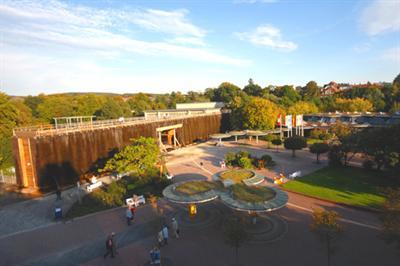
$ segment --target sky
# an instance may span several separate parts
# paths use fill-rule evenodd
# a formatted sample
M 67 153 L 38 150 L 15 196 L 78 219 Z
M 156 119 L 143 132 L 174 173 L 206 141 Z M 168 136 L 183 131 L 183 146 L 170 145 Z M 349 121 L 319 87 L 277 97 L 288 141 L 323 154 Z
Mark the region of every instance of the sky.
M 29 95 L 71 92 L 156 93 L 200 91 L 227 81 L 243 87 L 251 78 L 263 87 L 270 85 L 304 85 L 313 79 L 320 85 L 333 81 L 346 83 L 391 82 L 400 71 L 400 0 L 362 0 L 358 1 L 332 0 L 247 0 L 135 1 L 91 0 L 79 1 L 39 0 L 15 1 L 1 0 L 0 5 L 0 90 L 11 95 Z

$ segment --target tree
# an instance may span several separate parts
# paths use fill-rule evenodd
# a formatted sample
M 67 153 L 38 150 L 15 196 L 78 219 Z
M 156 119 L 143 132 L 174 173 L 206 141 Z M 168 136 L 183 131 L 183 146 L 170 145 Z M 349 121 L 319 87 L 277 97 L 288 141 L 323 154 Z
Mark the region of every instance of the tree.
M 326 244 L 327 258 L 327 265 L 330 266 L 331 255 L 333 251 L 332 243 L 336 238 L 342 231 L 342 229 L 338 222 L 339 218 L 339 214 L 333 211 L 318 210 L 314 210 L 313 215 L 313 220 L 311 224 L 311 229 L 320 239 L 320 240 Z
M 225 242 L 232 247 L 235 248 L 235 259 L 237 265 L 238 263 L 238 251 L 241 246 L 249 239 L 249 236 L 245 230 L 245 226 L 242 221 L 237 218 L 233 219 L 228 219 L 224 224 L 224 232 Z
M 275 95 L 278 97 L 280 97 L 280 101 L 279 101 L 282 106 L 290 106 L 301 99 L 301 97 L 299 93 L 292 87 L 294 86 L 284 85 L 286 86 L 279 87 L 274 90 L 273 93 Z
M 284 141 L 284 146 L 287 150 L 288 149 L 292 150 L 292 157 L 295 157 L 295 151 L 307 147 L 307 143 L 305 138 L 300 136 L 295 136 L 287 138 Z
M 142 116 L 145 110 L 149 110 L 153 109 L 154 106 L 149 96 L 145 94 L 141 93 L 138 93 L 130 98 L 127 102 L 134 113 L 135 116 Z
M 37 108 L 38 117 L 43 120 L 49 123 L 53 122 L 53 118 L 58 117 L 65 117 L 77 115 L 74 111 L 74 105 L 70 97 L 63 95 L 53 95 L 44 97 L 43 102 L 38 105 Z
M 329 145 L 326 143 L 313 143 L 309 148 L 311 153 L 316 154 L 317 163 L 319 163 L 319 155 L 325 153 L 329 151 Z
M 382 235 L 387 243 L 396 243 L 400 249 L 400 189 L 389 188 L 385 190 L 386 199 L 383 212 L 381 216 L 381 220 L 383 225 L 383 230 Z
M 276 139 L 272 139 L 272 141 L 271 141 L 274 146 L 275 144 L 276 150 L 277 151 L 278 151 L 278 147 L 282 144 L 282 140 L 279 138 L 274 138 Z
M 96 116 L 98 116 L 103 119 L 115 119 L 121 117 L 127 116 L 131 116 L 131 113 L 129 105 L 126 102 L 125 103 L 121 97 L 108 97 L 103 105 L 100 109 L 95 112 Z
M 250 78 L 247 85 L 243 88 L 243 90 L 247 95 L 252 96 L 262 96 L 263 91 L 261 87 L 257 84 L 255 84 L 251 78 Z
M 374 109 L 378 111 L 383 111 L 385 107 L 384 94 L 381 89 L 382 88 L 377 85 L 372 84 L 366 87 L 364 86 L 362 87 L 354 87 L 350 89 L 344 91 L 342 94 L 345 98 L 352 99 L 360 98 L 368 100 L 372 103 Z
M 271 129 L 275 128 L 276 121 L 279 114 L 280 110 L 278 106 L 268 100 L 256 97 L 252 97 L 247 105 L 243 106 L 243 109 L 241 118 L 243 122 L 243 127 L 247 129 L 253 129 L 262 130 Z
M 242 90 L 239 87 L 231 83 L 227 82 L 222 82 L 214 92 L 214 98 L 211 100 L 215 101 L 229 103 L 233 100 L 234 97 L 239 96 L 239 92 Z
M 159 156 L 159 148 L 155 139 L 150 138 L 141 137 L 137 139 L 131 139 L 132 143 L 124 148 L 119 152 L 115 154 L 112 158 L 108 160 L 103 170 L 101 171 L 115 171 L 119 173 L 133 173 L 142 176 L 155 167 L 156 163 L 158 162 Z
M 360 98 L 350 99 L 336 98 L 335 103 L 336 110 L 344 112 L 363 112 L 372 111 L 373 107 L 372 103 L 368 100 Z
M 302 88 L 303 99 L 307 101 L 320 96 L 320 89 L 315 81 L 309 81 L 303 89 Z
M 318 108 L 315 104 L 308 102 L 300 101 L 289 107 L 287 113 L 290 114 L 296 115 L 301 114 L 317 113 L 318 112 Z

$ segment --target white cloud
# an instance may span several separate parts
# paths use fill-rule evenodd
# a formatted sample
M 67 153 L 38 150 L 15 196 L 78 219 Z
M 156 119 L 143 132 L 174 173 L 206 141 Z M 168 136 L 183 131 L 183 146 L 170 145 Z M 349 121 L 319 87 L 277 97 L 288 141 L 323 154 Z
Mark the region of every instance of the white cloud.
M 271 25 L 265 24 L 267 25 L 262 25 L 258 26 L 255 30 L 248 32 L 235 33 L 235 36 L 242 40 L 247 41 L 255 45 L 262 46 L 270 47 L 270 48 L 282 51 L 289 52 L 293 51 L 297 49 L 297 44 L 291 41 L 286 41 L 282 39 L 281 33 L 279 29 Z
M 102 10 L 79 6 L 75 6 L 55 1 L 26 1 L 22 2 L 4 1 L 0 3 L 0 27 L 2 48 L 0 56 L 1 74 L 0 89 L 15 90 L 21 88 L 48 88 L 52 86 L 59 88 L 105 88 L 106 83 L 109 89 L 116 87 L 124 88 L 124 81 L 132 83 L 141 81 L 144 89 L 147 85 L 152 86 L 156 79 L 148 77 L 153 83 L 138 77 L 130 78 L 132 69 L 139 69 L 142 64 L 139 60 L 143 60 L 143 56 L 152 60 L 161 58 L 160 67 L 169 63 L 164 58 L 182 59 L 221 65 L 248 66 L 250 61 L 223 54 L 205 45 L 206 31 L 190 23 L 187 17 L 189 11 L 181 10 L 170 11 L 152 10 Z M 116 71 L 107 65 L 121 65 L 122 71 Z M 149 40 L 148 31 L 152 32 Z
M 381 55 L 384 60 L 400 64 L 400 47 L 392 47 L 394 48 L 390 48 L 384 51 L 383 51 L 382 55 Z
M 181 10 L 167 11 L 151 9 L 148 9 L 143 11 L 136 11 L 132 13 L 125 13 L 121 14 L 121 17 L 128 21 L 140 26 L 144 28 L 149 30 L 177 35 L 187 35 L 197 37 L 205 37 L 206 31 L 194 25 L 187 20 L 186 16 L 189 12 L 183 9 Z
M 375 0 L 368 5 L 363 11 L 359 21 L 362 30 L 371 36 L 389 32 L 395 32 L 400 30 L 400 0 Z

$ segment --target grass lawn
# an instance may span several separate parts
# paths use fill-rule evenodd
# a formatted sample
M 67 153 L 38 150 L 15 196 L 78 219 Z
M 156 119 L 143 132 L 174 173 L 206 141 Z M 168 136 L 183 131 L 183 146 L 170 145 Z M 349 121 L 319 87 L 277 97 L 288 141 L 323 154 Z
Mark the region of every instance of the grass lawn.
M 303 177 L 286 183 L 281 186 L 286 189 L 304 194 L 351 205 L 376 208 L 381 208 L 385 200 L 382 189 L 386 187 L 399 185 L 399 182 L 384 176 L 384 174 L 380 172 L 351 167 L 327 167 Z
M 222 180 L 229 179 L 233 181 L 235 183 L 240 183 L 242 180 L 247 179 L 248 179 L 254 176 L 254 173 L 251 171 L 243 169 L 239 170 L 229 170 L 225 171 L 220 174 L 219 175 Z
M 309 138 L 306 139 L 308 145 L 311 145 L 315 143 L 320 143 L 324 142 L 324 140 Z
M 176 187 L 176 190 L 181 193 L 188 195 L 192 195 L 208 191 L 212 189 L 217 187 L 217 184 L 212 182 L 204 181 L 188 181 L 190 182 L 186 182 Z
M 249 202 L 261 202 L 269 200 L 275 197 L 275 191 L 266 187 L 261 187 L 249 186 L 242 184 L 238 184 L 231 186 L 231 188 L 233 193 L 233 197 L 238 200 Z

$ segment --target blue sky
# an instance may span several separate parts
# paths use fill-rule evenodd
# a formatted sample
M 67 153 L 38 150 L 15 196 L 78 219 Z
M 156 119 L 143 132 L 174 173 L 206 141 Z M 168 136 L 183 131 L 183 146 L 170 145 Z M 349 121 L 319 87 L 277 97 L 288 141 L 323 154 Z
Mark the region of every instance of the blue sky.
M 331 81 L 356 83 L 384 81 L 392 81 L 400 71 L 400 0 L 324 1 L 311 0 L 295 1 L 276 0 L 176 1 L 114 1 L 110 0 L 84 1 L 14 1 L 2 0 L 0 6 L 0 90 L 13 95 L 85 91 L 90 92 L 110 92 L 121 93 L 146 92 L 161 93 L 175 91 L 202 91 L 208 87 L 215 87 L 225 80 L 244 87 L 250 77 L 261 86 L 290 84 L 303 86 L 312 79 L 322 85 Z

